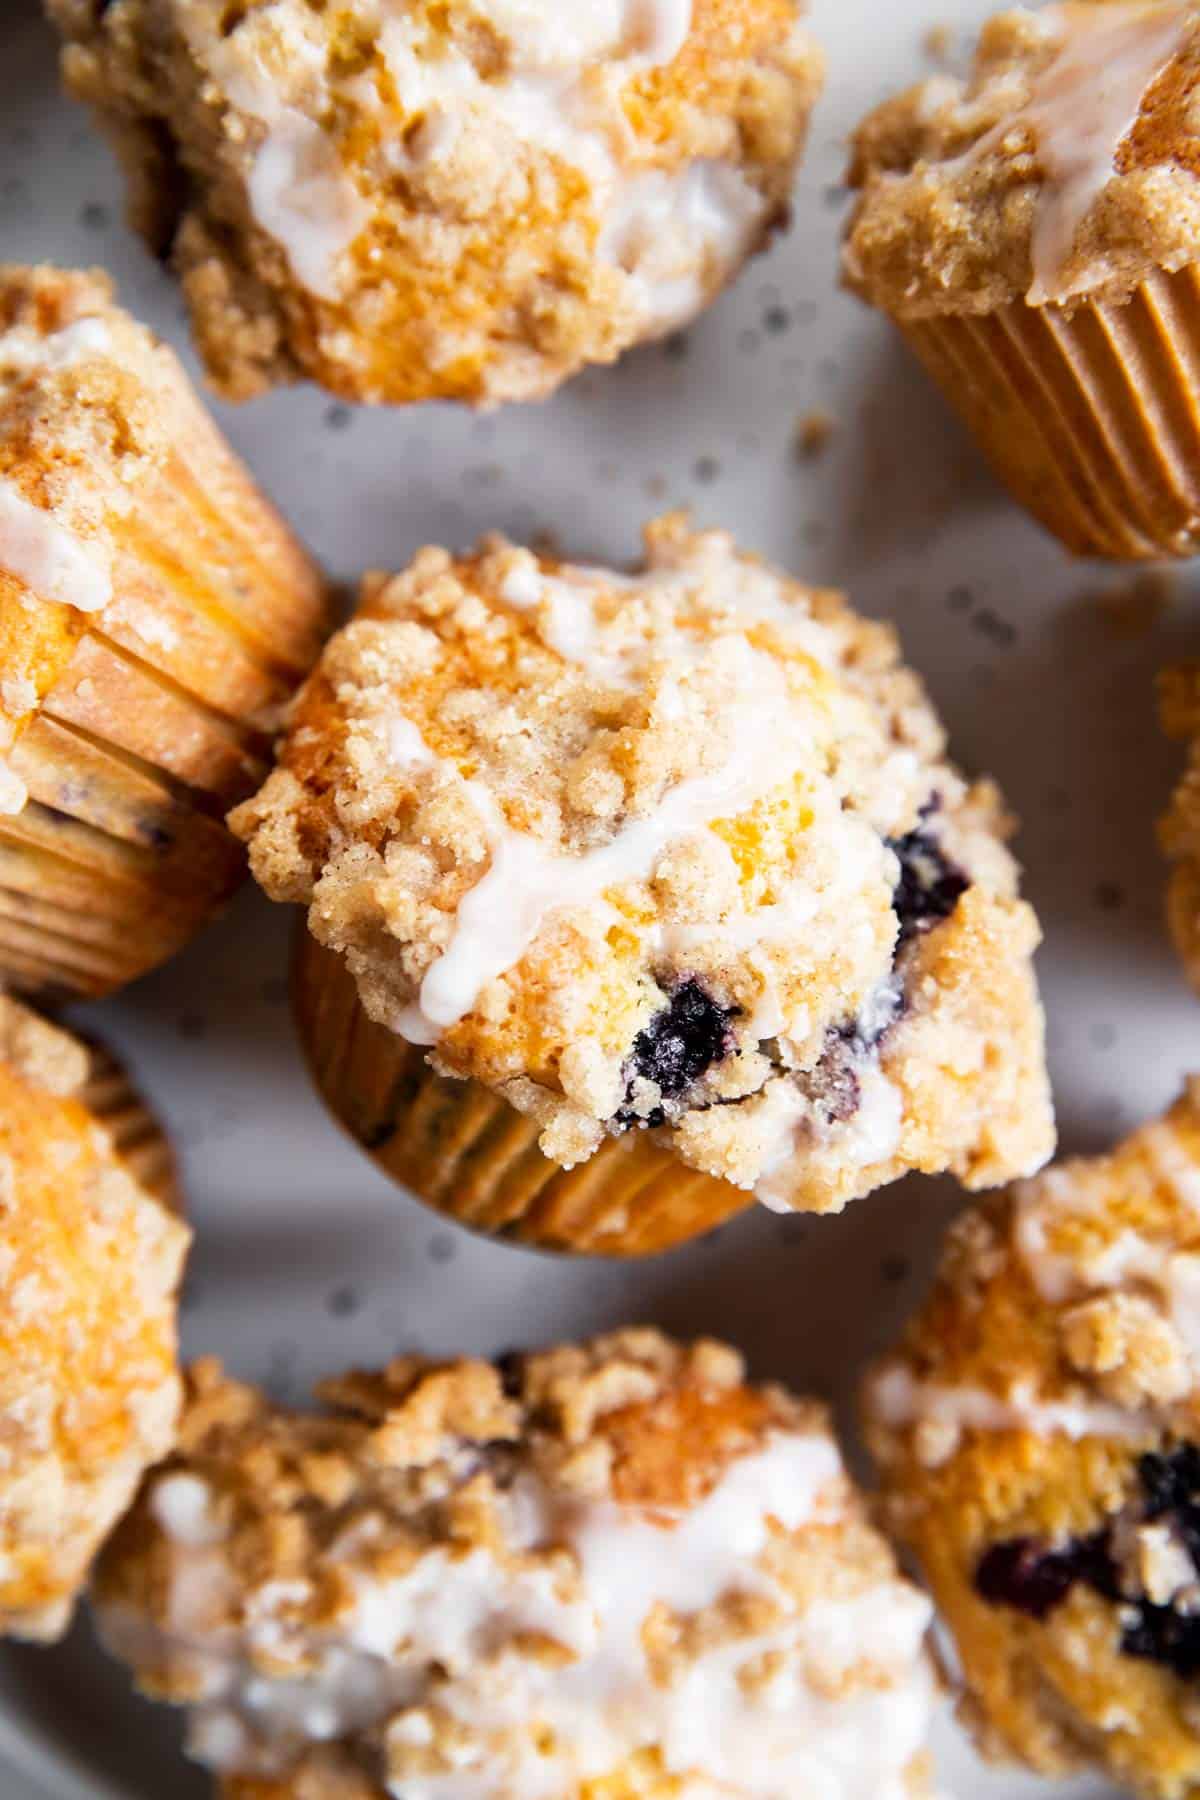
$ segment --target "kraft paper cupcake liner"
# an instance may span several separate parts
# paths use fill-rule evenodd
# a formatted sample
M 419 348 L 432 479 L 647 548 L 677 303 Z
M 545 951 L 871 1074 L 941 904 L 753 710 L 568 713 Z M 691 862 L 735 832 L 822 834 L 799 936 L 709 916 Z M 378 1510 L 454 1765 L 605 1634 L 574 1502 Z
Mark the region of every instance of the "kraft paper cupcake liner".
M 539 1126 L 477 1083 L 442 1077 L 428 1066 L 423 1052 L 368 1018 L 341 958 L 317 943 L 302 924 L 297 932 L 293 962 L 293 1007 L 303 1050 L 316 1086 L 335 1118 L 386 1174 L 439 1212 L 482 1234 L 550 1250 L 631 1258 L 663 1251 L 702 1235 L 754 1203 L 751 1194 L 689 1168 L 638 1132 L 606 1141 L 590 1160 L 567 1171 L 545 1157 L 537 1146 Z
M 100 615 L 87 615 L 72 651 L 6 759 L 30 797 L 20 813 L 0 815 L 0 976 L 19 987 L 99 996 L 111 992 L 169 958 L 227 901 L 243 875 L 244 855 L 222 823 L 227 810 L 256 787 L 269 768 L 271 731 L 280 709 L 315 659 L 326 618 L 328 595 L 312 563 L 228 452 L 197 406 L 187 409 L 176 451 L 157 479 L 140 487 L 132 513 L 113 522 L 115 601 Z
M 144 1101 L 120 1062 L 102 1044 L 86 1041 L 91 1060 L 86 1082 L 75 1096 L 108 1132 L 120 1157 L 140 1186 L 175 1213 L 183 1214 L 183 1196 L 175 1155 L 159 1122 Z
M 1015 497 L 1074 553 L 1129 561 L 1193 555 L 1200 546 L 1200 267 L 1152 274 L 1125 302 L 1100 301 L 1036 308 L 1020 301 L 977 317 L 960 315 L 899 321 L 905 335 Z

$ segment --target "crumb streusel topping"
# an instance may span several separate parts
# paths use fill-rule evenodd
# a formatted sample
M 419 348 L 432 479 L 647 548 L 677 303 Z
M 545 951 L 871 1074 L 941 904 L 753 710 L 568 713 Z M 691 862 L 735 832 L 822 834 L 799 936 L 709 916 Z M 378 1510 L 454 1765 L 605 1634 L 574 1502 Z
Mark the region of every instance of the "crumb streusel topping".
M 1021 6 L 992 17 L 981 35 L 972 72 L 966 80 L 939 73 L 879 107 L 857 132 L 849 179 L 862 192 L 847 237 L 844 266 L 849 284 L 899 319 L 991 311 L 1021 297 L 1034 305 L 1124 296 L 1155 269 L 1178 270 L 1200 256 L 1200 11 L 1191 0 L 1064 0 L 1037 10 Z
M 91 1060 L 85 1047 L 6 997 L 0 996 L 0 1484 L 0 1631 L 44 1640 L 61 1634 L 99 1543 L 129 1502 L 144 1469 L 170 1448 L 180 1397 L 175 1355 L 175 1297 L 189 1236 L 186 1226 L 133 1180 L 108 1134 L 73 1095 L 85 1091 Z
M 544 1152 L 567 1167 L 591 1155 L 606 1132 L 659 1131 L 684 1160 L 779 1205 L 829 1209 L 910 1167 L 953 1168 L 976 1185 L 1037 1167 L 1052 1143 L 1036 998 L 1028 968 L 1037 926 L 1018 899 L 1001 806 L 989 783 L 968 786 L 944 757 L 942 731 L 887 628 L 858 620 L 839 595 L 807 589 L 735 550 L 729 537 L 668 518 L 649 528 L 647 567 L 633 577 L 542 559 L 495 538 L 464 562 L 427 549 L 403 575 L 368 580 L 357 619 L 335 638 L 293 713 L 275 774 L 230 820 L 271 896 L 305 904 L 314 934 L 346 957 L 370 1017 L 431 1050 L 436 1068 L 482 1081 L 543 1123 Z
M 409 1800 L 450 1791 L 467 1800 L 625 1793 L 622 1778 L 640 1771 L 639 1793 L 783 1800 L 817 1787 L 835 1800 L 896 1800 L 927 1793 L 924 1749 L 935 1685 L 922 1649 L 930 1608 L 899 1575 L 846 1476 L 822 1410 L 773 1388 L 748 1389 L 737 1354 L 707 1341 L 685 1349 L 648 1330 L 630 1330 L 589 1344 L 490 1363 L 407 1360 L 324 1384 L 325 1414 L 284 1414 L 207 1363 L 194 1369 L 178 1455 L 150 1480 L 107 1557 L 98 1589 L 102 1633 L 147 1690 L 190 1708 L 189 1750 L 224 1776 L 288 1777 L 315 1765 L 358 1770 L 366 1790 Z
M 65 35 L 64 77 L 113 132 L 133 177 L 135 222 L 174 257 L 213 380 L 237 398 L 306 373 L 353 398 L 399 401 L 442 395 L 486 402 L 543 395 L 585 361 L 609 361 L 632 342 L 675 328 L 703 306 L 781 217 L 822 71 L 792 0 L 655 0 L 566 6 L 547 0 L 470 0 L 449 9 L 433 0 L 360 0 L 322 7 L 281 0 L 230 10 L 219 0 L 127 0 L 98 12 L 87 0 L 51 0 L 50 11 Z

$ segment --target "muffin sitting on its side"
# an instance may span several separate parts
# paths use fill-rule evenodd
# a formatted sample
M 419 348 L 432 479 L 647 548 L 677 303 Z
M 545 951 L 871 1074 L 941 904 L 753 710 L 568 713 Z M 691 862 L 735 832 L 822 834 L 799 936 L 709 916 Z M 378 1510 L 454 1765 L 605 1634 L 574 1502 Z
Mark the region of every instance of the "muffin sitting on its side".
M 540 559 L 497 538 L 464 561 L 427 549 L 403 575 L 368 579 L 357 620 L 335 637 L 292 712 L 276 773 L 230 820 L 249 844 L 253 871 L 272 898 L 306 904 L 312 934 L 344 958 L 369 1017 L 394 1037 L 365 1113 L 353 1095 L 347 1036 L 323 1032 L 320 996 L 300 1003 L 326 1094 L 395 1173 L 428 1193 L 424 1172 L 438 1166 L 435 1202 L 485 1227 L 576 1248 L 642 1249 L 692 1234 L 730 1210 L 728 1184 L 781 1209 L 832 1210 L 911 1169 L 952 1170 L 976 1187 L 1039 1167 L 1053 1143 L 1032 964 L 1037 922 L 1019 900 L 998 797 L 986 782 L 970 788 L 944 758 L 942 733 L 889 628 L 860 621 L 839 595 L 809 590 L 737 551 L 725 533 L 692 534 L 677 517 L 649 528 L 647 566 L 632 576 Z M 645 1243 L 621 1167 L 637 1133 L 710 1179 L 699 1192 L 657 1185 L 672 1230 Z M 551 1220 L 539 1215 L 547 1158 L 573 1173 L 556 1187 Z M 511 1107 L 537 1126 L 542 1157 L 523 1139 Z M 421 1077 L 422 1046 L 440 1078 L 435 1093 Z
M 96 1585 L 100 1632 L 146 1692 L 189 1708 L 188 1751 L 217 1773 L 222 1800 L 521 1800 L 674 1800 L 718 1793 L 733 1800 L 916 1800 L 931 1793 L 926 1744 L 936 1686 L 923 1648 L 930 1606 L 899 1574 L 846 1474 L 822 1408 L 777 1389 L 747 1387 L 737 1354 L 711 1342 L 683 1348 L 645 1329 L 525 1357 L 436 1364 L 413 1358 L 325 1383 L 323 1413 L 285 1413 L 206 1363 L 194 1369 L 178 1455 L 148 1480 L 139 1503 L 113 1541 Z
M 875 1374 L 866 1397 L 869 1438 L 881 1468 L 888 1523 L 915 1551 L 961 1658 L 971 1722 L 991 1752 L 1022 1759 L 1047 1775 L 1093 1765 L 1152 1800 L 1182 1800 L 1200 1789 L 1200 1085 L 1195 1079 L 1165 1118 L 1138 1131 L 1109 1156 L 1067 1162 L 964 1215 L 952 1229 L 937 1284 L 899 1349 Z
M 797 0 L 455 0 L 345 0 L 337 6 L 273 0 L 231 7 L 225 0 L 47 0 L 68 44 L 62 61 L 68 88 L 95 108 L 133 180 L 133 220 L 179 271 L 209 376 L 232 399 L 305 375 L 349 399 L 398 403 L 444 397 L 482 403 L 542 397 L 586 363 L 609 362 L 631 345 L 676 329 L 701 310 L 786 214 L 794 172 L 821 79 L 821 58 L 800 27 Z
M 849 230 L 843 265 L 849 286 L 896 321 L 1018 499 L 1072 551 L 1129 559 L 1195 555 L 1200 538 L 1200 7 L 1166 0 L 1066 0 L 1034 10 L 1021 7 L 999 14 L 985 27 L 968 81 L 937 74 L 879 108 L 858 131 L 849 179 L 862 193 Z
M 318 572 L 214 428 L 174 354 L 115 304 L 103 275 L 0 266 L 0 980 L 25 988 L 104 995 L 156 966 L 189 940 L 229 896 L 244 872 L 240 851 L 221 823 L 223 812 L 261 780 L 279 710 L 315 658 L 326 623 L 326 591 Z
M 0 1422 L 5 1450 L 0 1468 L 0 1633 L 45 1640 L 63 1632 L 96 1550 L 132 1498 L 143 1471 L 171 1448 L 180 1398 L 175 1337 L 176 1293 L 189 1233 L 163 1200 L 173 1198 L 169 1150 L 111 1061 L 0 995 Z

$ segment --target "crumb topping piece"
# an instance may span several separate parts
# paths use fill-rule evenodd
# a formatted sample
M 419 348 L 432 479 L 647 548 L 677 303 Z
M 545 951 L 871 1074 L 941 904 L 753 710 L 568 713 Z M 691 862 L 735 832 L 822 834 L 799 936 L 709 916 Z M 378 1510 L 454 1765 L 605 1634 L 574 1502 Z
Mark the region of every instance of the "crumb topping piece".
M 481 1081 L 540 1122 L 544 1152 L 568 1167 L 590 1156 L 608 1132 L 660 1130 L 683 1160 L 783 1206 L 834 1207 L 910 1166 L 955 1167 L 976 1180 L 1035 1167 L 1050 1148 L 1037 1002 L 1028 981 L 1007 988 L 1016 1055 L 1003 1069 L 982 1038 L 996 1039 L 995 1001 L 978 979 L 952 1039 L 935 1040 L 960 969 L 981 974 L 1001 952 L 1025 971 L 1035 928 L 1015 894 L 1003 814 L 991 786 L 968 787 L 944 756 L 941 730 L 888 629 L 859 620 L 838 595 L 810 590 L 736 550 L 728 536 L 669 518 L 648 529 L 646 567 L 634 576 L 564 564 L 492 539 L 467 560 L 428 549 L 401 575 L 366 582 L 357 619 L 334 639 L 292 714 L 274 775 L 231 819 L 268 894 L 305 905 L 314 935 L 344 956 L 370 1017 L 431 1051 L 440 1071 Z M 959 1071 L 955 1119 L 916 1097 L 947 1053 Z
M 902 1352 L 882 1365 L 871 1387 L 871 1409 L 882 1430 L 910 1435 L 917 1455 L 934 1467 L 951 1457 L 970 1434 L 1013 1431 L 1071 1438 L 1112 1437 L 1137 1443 L 1165 1429 L 1200 1429 L 1197 1386 L 1200 1337 L 1200 1085 L 1195 1078 L 1167 1117 L 1143 1127 L 1110 1156 L 1068 1161 L 1012 1189 L 997 1206 L 967 1215 L 950 1233 L 938 1290 L 953 1318 L 964 1301 L 971 1309 L 971 1332 L 938 1341 L 936 1357 Z M 910 1340 L 915 1352 L 925 1352 L 927 1327 L 919 1321 Z M 1013 1310 L 1023 1315 L 1024 1330 L 1012 1335 Z
M 644 1768 L 663 1794 L 713 1788 L 752 1800 L 784 1800 L 816 1782 L 836 1800 L 924 1795 L 923 1749 L 935 1687 L 923 1649 L 929 1606 L 900 1576 L 847 1479 L 821 1410 L 774 1389 L 747 1388 L 737 1355 L 711 1342 L 683 1348 L 646 1329 L 493 1365 L 400 1359 L 378 1375 L 354 1375 L 326 1385 L 327 1414 L 284 1415 L 207 1364 L 195 1369 L 179 1455 L 153 1478 L 107 1557 L 98 1593 L 103 1634 L 148 1690 L 190 1707 L 190 1752 L 224 1775 L 287 1778 L 333 1748 L 382 1791 L 412 1800 L 452 1783 L 464 1800 L 591 1794 Z

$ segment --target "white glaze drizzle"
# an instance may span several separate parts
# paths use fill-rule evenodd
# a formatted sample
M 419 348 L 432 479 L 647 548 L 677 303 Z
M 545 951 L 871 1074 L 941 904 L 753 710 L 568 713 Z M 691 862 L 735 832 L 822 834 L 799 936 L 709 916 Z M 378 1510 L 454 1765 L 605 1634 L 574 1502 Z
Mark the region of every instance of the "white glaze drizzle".
M 1034 135 L 1044 179 L 1035 217 L 1032 246 L 1033 281 L 1027 297 L 1034 306 L 1070 298 L 1071 289 L 1060 286 L 1061 273 L 1071 253 L 1079 227 L 1114 172 L 1116 153 L 1137 119 L 1146 92 L 1180 46 L 1184 24 L 1195 13 L 1191 5 L 1110 4 L 1102 8 L 1069 0 L 1065 4 L 1049 7 L 1040 17 L 1063 30 L 1062 44 L 1049 67 L 1036 79 L 1031 96 L 1015 122 L 1028 124 Z
M 337 144 L 328 131 L 299 107 L 285 103 L 280 96 L 281 77 L 266 65 L 244 29 L 237 37 L 214 45 L 207 37 L 191 45 L 198 59 L 209 67 L 232 107 L 262 127 L 264 134 L 252 153 L 248 177 L 248 195 L 256 223 L 283 248 L 296 279 L 319 299 L 336 300 L 342 290 L 341 261 L 368 221 L 371 210 L 343 162 Z M 316 93 L 322 94 L 326 83 L 325 54 L 303 34 L 295 34 L 286 44 L 287 73 L 303 72 L 311 76 Z
M 693 0 L 625 0 L 625 36 L 635 50 L 651 67 L 671 63 L 683 49 L 691 29 L 693 20 Z
M 111 575 L 100 546 L 86 542 L 59 523 L 50 511 L 31 504 L 15 486 L 0 480 L 0 572 L 15 578 L 44 600 L 68 604 L 89 613 L 101 610 L 112 598 Z
M 872 1414 L 893 1430 L 931 1421 L 947 1433 L 946 1455 L 964 1431 L 992 1432 L 1025 1431 L 1042 1436 L 1063 1435 L 1074 1441 L 1090 1436 L 1143 1437 L 1152 1428 L 1143 1414 L 1107 1403 L 1081 1398 L 1038 1400 L 1030 1381 L 1015 1382 L 1005 1396 L 970 1384 L 953 1385 L 919 1381 L 908 1368 L 895 1363 L 884 1368 L 869 1384 Z
M 762 1171 L 754 1187 L 755 1198 L 773 1212 L 788 1213 L 795 1210 L 796 1175 L 793 1163 L 815 1136 L 837 1139 L 839 1162 L 848 1167 L 867 1169 L 887 1162 L 898 1149 L 904 1120 L 903 1097 L 899 1089 L 884 1075 L 875 1056 L 867 1056 L 854 1070 L 859 1086 L 859 1103 L 847 1120 L 833 1124 L 822 1124 L 818 1107 L 794 1082 L 784 1077 L 769 1082 L 762 1105 L 767 1146 Z
M 1158 1289 L 1177 1332 L 1193 1358 L 1200 1352 L 1200 1254 L 1178 1249 L 1173 1242 L 1155 1241 L 1132 1229 L 1125 1229 L 1090 1252 L 1079 1246 L 1065 1251 L 1052 1248 L 1050 1238 L 1055 1224 L 1072 1217 L 1085 1217 L 1103 1203 L 1103 1188 L 1099 1203 L 1068 1169 L 1052 1172 L 1018 1189 L 1013 1241 L 1039 1293 L 1051 1305 L 1062 1305 L 1076 1298 L 1138 1283 Z M 1157 1181 L 1166 1186 L 1174 1199 L 1200 1222 L 1200 1169 L 1168 1121 L 1158 1121 L 1139 1132 L 1139 1142 Z
M 192 1718 L 190 1751 L 221 1771 L 270 1772 L 307 1743 L 383 1727 L 386 1787 L 395 1800 L 548 1800 L 613 1770 L 640 1748 L 658 1745 L 667 1772 L 692 1778 L 685 1791 L 785 1800 L 813 1792 L 833 1800 L 905 1800 L 906 1770 L 925 1742 L 935 1687 L 922 1646 L 930 1617 L 929 1601 L 895 1577 L 844 1600 L 797 1601 L 760 1560 L 773 1528 L 834 1527 L 845 1517 L 846 1492 L 836 1445 L 826 1436 L 779 1433 L 761 1449 L 734 1461 L 708 1496 L 688 1511 L 652 1518 L 609 1499 L 582 1501 L 549 1492 L 531 1475 L 522 1476 L 509 1497 L 509 1538 L 515 1551 L 566 1546 L 578 1567 L 579 1590 L 565 1590 L 548 1563 L 498 1564 L 488 1551 L 429 1551 L 406 1573 L 386 1581 L 353 1568 L 354 1545 L 344 1547 L 357 1597 L 353 1615 L 333 1631 L 298 1641 L 307 1670 L 293 1679 L 265 1678 L 245 1660 L 245 1650 L 286 1651 L 291 1628 L 280 1614 L 295 1584 L 276 1584 L 247 1598 L 243 1646 L 204 1637 L 204 1596 L 189 1582 L 192 1632 L 178 1606 L 176 1656 L 200 1679 L 205 1697 Z M 652 1679 L 641 1632 L 656 1604 L 690 1618 L 740 1592 L 776 1603 L 776 1620 L 753 1637 L 725 1638 L 691 1658 L 663 1685 Z M 415 1774 L 411 1754 L 434 1741 L 430 1705 L 462 1727 L 453 1773 Z M 191 1500 L 176 1545 L 174 1580 L 212 1555 L 194 1548 Z M 103 1620 L 110 1639 L 128 1654 L 162 1652 L 117 1616 Z M 778 1673 L 761 1689 L 745 1688 L 739 1677 L 765 1656 L 779 1660 Z M 566 1658 L 537 1659 L 519 1641 L 533 1633 L 562 1644 Z M 865 1661 L 872 1678 L 849 1686 L 846 1674 Z M 555 1747 L 543 1753 L 534 1746 L 534 1723 Z
M 58 370 L 73 367 L 90 357 L 111 354 L 112 338 L 107 322 L 101 318 L 88 316 L 77 320 L 55 332 L 44 334 L 33 328 L 18 326 L 0 334 L 0 372 L 7 374 L 32 372 L 39 369 Z
M 1105 1190 L 1103 1170 L 1097 1170 L 1095 1188 L 1068 1165 L 1016 1186 L 1013 1244 L 1038 1293 L 1049 1305 L 1060 1307 L 1087 1296 L 1139 1284 L 1156 1289 L 1189 1356 L 1200 1368 L 1200 1255 L 1125 1228 L 1091 1248 L 1054 1249 L 1051 1239 L 1055 1224 L 1093 1214 L 1102 1224 Z M 918 1381 L 909 1369 L 897 1364 L 887 1367 L 872 1385 L 872 1406 L 881 1421 L 893 1427 L 930 1422 L 945 1433 L 944 1453 L 949 1455 L 963 1431 L 1025 1430 L 1041 1435 L 1137 1437 L 1154 1429 L 1154 1415 L 1082 1397 L 1039 1400 L 1030 1381 L 1017 1382 L 1005 1396 L 971 1385 L 953 1386 Z M 1200 1216 L 1200 1170 L 1167 1120 L 1145 1127 L 1138 1136 L 1155 1175 L 1184 1207 Z
M 411 141 L 411 152 L 422 163 L 450 152 L 474 111 L 537 153 L 565 162 L 585 176 L 600 225 L 597 254 L 629 276 L 629 294 L 648 329 L 665 333 L 695 313 L 712 285 L 744 258 L 761 228 L 770 205 L 733 161 L 696 159 L 671 172 L 628 167 L 628 123 L 610 95 L 604 104 L 587 78 L 607 55 L 617 77 L 674 60 L 691 29 L 691 7 L 687 0 L 631 0 L 622 16 L 601 10 L 589 32 L 562 30 L 562 8 L 554 8 L 554 30 L 536 29 L 537 5 L 518 32 L 509 5 L 500 9 L 500 25 L 510 30 L 511 67 L 503 80 L 483 80 L 472 63 L 458 52 L 431 59 L 406 15 L 386 17 L 379 34 L 380 47 L 403 108 L 423 123 Z
M 724 763 L 714 770 L 682 780 L 666 791 L 651 814 L 627 822 L 606 845 L 575 855 L 548 846 L 534 836 L 512 829 L 486 783 L 464 777 L 430 750 L 411 721 L 399 717 L 389 724 L 389 750 L 395 766 L 406 769 L 433 769 L 461 783 L 479 817 L 490 848 L 490 866 L 458 904 L 450 941 L 424 975 L 417 1003 L 388 1022 L 412 1043 L 432 1043 L 471 1011 L 484 987 L 520 961 L 550 914 L 589 903 L 619 884 L 648 878 L 668 844 L 745 810 L 786 781 L 799 760 L 800 730 L 789 702 L 783 675 L 771 658 L 752 650 L 743 638 L 724 639 L 721 649 L 737 665 L 738 693 L 729 710 L 728 731 L 732 746 Z M 775 716 L 780 725 L 771 735 L 761 731 L 762 718 Z
M 836 636 L 799 601 L 786 597 L 781 581 L 769 572 L 741 565 L 737 584 L 724 579 L 716 591 L 708 584 L 709 564 L 703 552 L 694 563 L 655 562 L 641 575 L 632 577 L 584 565 L 565 565 L 553 574 L 543 571 L 532 553 L 520 551 L 498 585 L 498 598 L 534 618 L 542 643 L 595 680 L 620 687 L 635 687 L 651 663 L 669 661 L 677 670 L 701 660 L 711 651 L 711 640 L 674 624 L 667 629 L 661 623 L 649 639 L 630 629 L 625 608 L 602 614 L 598 602 L 615 590 L 627 590 L 654 602 L 660 596 L 675 616 L 694 605 L 698 622 L 708 631 L 725 625 L 738 632 L 758 623 L 775 625 L 789 646 L 827 669 L 837 664 Z

